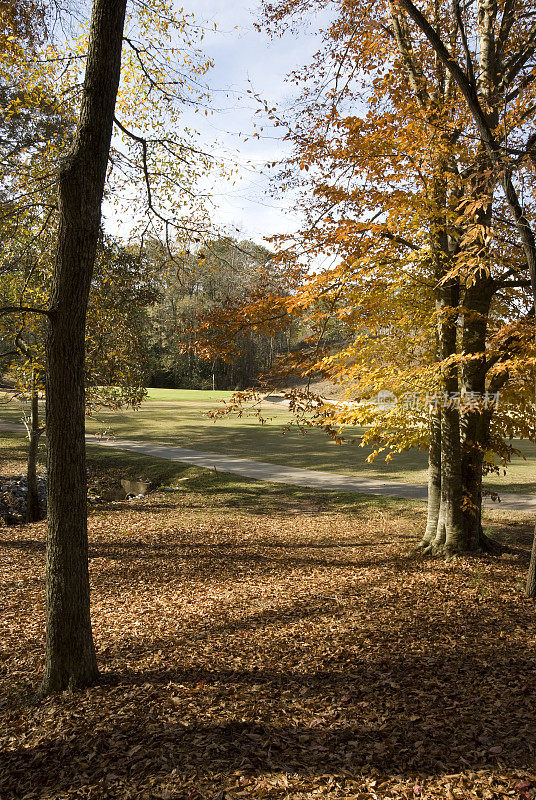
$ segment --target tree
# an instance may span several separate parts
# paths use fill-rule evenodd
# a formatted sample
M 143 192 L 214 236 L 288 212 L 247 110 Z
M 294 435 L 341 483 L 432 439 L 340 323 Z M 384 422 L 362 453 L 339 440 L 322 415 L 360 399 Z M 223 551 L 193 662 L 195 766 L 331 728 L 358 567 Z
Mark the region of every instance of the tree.
M 47 17 L 45 4 L 39 0 L 0 0 L 0 13 L 2 21 L 0 28 L 0 52 L 4 53 L 18 49 L 22 46 L 33 48 L 41 41 L 46 32 Z
M 47 408 L 49 507 L 47 555 L 47 654 L 42 693 L 86 685 L 98 677 L 90 622 L 85 489 L 84 434 L 84 330 L 100 228 L 101 206 L 107 170 L 113 166 L 106 185 L 133 190 L 131 181 L 141 182 L 146 192 L 142 210 L 146 215 L 140 234 L 163 229 L 167 241 L 170 229 L 188 239 L 202 212 L 192 185 L 208 160 L 179 134 L 178 110 L 183 102 L 197 103 L 203 92 L 193 85 L 209 66 L 190 45 L 201 33 L 189 16 L 174 13 L 165 2 L 133 3 L 139 13 L 124 35 L 125 0 L 94 0 L 90 31 L 74 42 L 48 43 L 35 58 L 24 61 L 24 48 L 8 53 L 0 67 L 25 76 L 25 87 L 42 97 L 48 84 L 62 91 L 51 91 L 72 112 L 81 96 L 80 113 L 72 113 L 73 129 L 67 148 L 43 149 L 41 160 L 31 159 L 26 168 L 10 175 L 3 222 L 17 226 L 22 215 L 32 214 L 45 230 L 49 218 L 57 225 L 58 239 L 48 307 L 31 303 L 25 287 L 15 304 L 0 308 L 0 314 L 36 314 L 47 321 Z M 59 159 L 62 163 L 58 179 L 58 198 L 47 211 L 47 195 L 43 190 Z M 174 129 L 150 137 L 158 101 L 158 119 Z M 139 37 L 151 33 L 153 47 L 140 42 Z M 82 89 L 79 84 L 80 63 L 86 65 Z M 114 122 L 118 133 L 113 141 L 113 159 L 109 158 Z M 121 71 L 122 41 L 127 45 Z M 186 203 L 178 201 L 184 184 Z M 127 203 L 133 212 L 137 206 L 128 198 Z
M 86 497 L 84 369 L 86 311 L 100 228 L 101 210 L 121 67 L 121 56 L 126 0 L 94 0 L 81 107 L 71 151 L 60 171 L 58 195 L 60 223 L 49 311 L 49 331 L 47 344 L 46 405 L 48 494 L 46 667 L 42 687 L 43 694 L 88 685 L 98 680 L 98 671 L 90 619 Z
M 532 220 L 520 197 L 520 177 L 533 160 L 534 137 L 529 125 L 533 116 L 536 33 L 533 20 L 536 9 L 514 0 L 506 0 L 502 3 L 491 0 L 481 0 L 468 6 L 473 13 L 470 22 L 478 33 L 478 70 L 475 69 L 475 54 L 470 51 L 471 29 L 467 23 L 467 7 L 465 24 L 460 3 L 456 0 L 455 7 L 460 33 L 465 43 L 465 65 L 458 58 L 429 19 L 409 0 L 399 0 L 399 5 L 428 41 L 435 55 L 456 83 L 469 111 L 490 171 L 502 191 L 522 248 L 524 259 L 529 273 L 534 303 L 536 308 L 536 237 Z M 536 528 L 527 584 L 527 594 L 532 597 L 536 596 Z
M 250 241 L 238 241 L 229 237 L 219 237 L 198 243 L 194 252 L 183 254 L 178 270 L 176 263 L 171 263 L 165 248 L 157 242 L 147 243 L 147 256 L 168 265 L 158 269 L 163 278 L 161 297 L 150 311 L 151 325 L 148 336 L 152 343 L 153 355 L 152 386 L 162 382 L 167 385 L 188 388 L 210 388 L 213 384 L 220 388 L 245 388 L 258 381 L 260 374 L 270 369 L 277 355 L 288 347 L 288 331 L 282 329 L 274 337 L 247 327 L 239 335 L 232 359 L 228 351 L 222 359 L 217 353 L 205 359 L 199 336 L 195 336 L 199 318 L 222 306 L 229 308 L 241 303 L 243 298 L 256 291 L 266 291 L 272 271 L 270 263 L 273 255 L 269 250 Z M 206 333 L 209 339 L 216 333 L 207 328 Z
M 508 375 L 506 352 L 484 355 L 491 302 L 500 290 L 527 287 L 527 279 L 515 265 L 518 257 L 513 246 L 505 256 L 509 234 L 504 219 L 504 198 L 494 197 L 490 187 L 489 170 L 477 137 L 462 135 L 471 122 L 451 75 L 431 52 L 423 36 L 416 36 L 397 3 L 379 3 L 365 12 L 360 3 L 340 4 L 340 14 L 326 35 L 328 59 L 335 79 L 329 84 L 329 69 L 317 70 L 318 81 L 309 95 L 309 128 L 293 131 L 297 147 L 296 161 L 305 169 L 339 163 L 350 189 L 345 191 L 322 179 L 329 169 L 316 176 L 315 191 L 325 202 L 322 214 L 315 205 L 314 216 L 322 217 L 336 205 L 332 233 L 340 235 L 340 249 L 355 248 L 355 239 L 345 248 L 344 237 L 353 224 L 347 219 L 340 225 L 340 209 L 344 202 L 346 211 L 356 208 L 358 197 L 375 224 L 375 232 L 397 242 L 402 250 L 421 244 L 412 237 L 416 225 L 429 219 L 430 255 L 440 259 L 436 276 L 438 300 L 443 309 L 438 319 L 439 341 L 443 340 L 442 364 L 448 395 L 454 394 L 456 372 L 460 371 L 461 389 L 467 395 L 485 395 L 484 388 L 496 390 L 505 385 Z M 448 504 L 458 519 L 451 519 L 453 546 L 460 532 L 466 541 L 481 544 L 480 505 L 482 461 L 489 442 L 490 409 L 465 407 L 458 426 L 455 409 L 440 409 L 443 448 L 448 443 L 451 456 L 431 446 L 431 457 L 436 454 L 436 480 L 430 484 L 430 497 L 439 496 L 439 487 L 451 486 Z M 474 4 L 464 6 L 465 25 L 457 5 L 428 4 L 429 13 L 454 52 L 464 52 L 466 23 Z M 383 185 L 373 184 L 367 195 L 351 178 L 362 167 L 369 181 L 374 181 L 379 171 L 374 171 L 374 140 L 381 128 L 383 134 L 377 146 L 388 161 Z M 397 203 L 406 195 L 413 203 L 413 229 L 401 228 L 401 211 L 384 206 L 377 221 L 378 199 L 397 182 L 398 190 L 390 193 Z M 409 158 L 417 168 L 410 187 L 422 182 L 426 190 L 420 203 L 419 216 L 415 214 L 417 194 L 407 191 L 405 162 Z M 339 106 L 350 99 L 368 103 L 369 113 L 364 119 L 339 115 Z M 283 3 L 268 10 L 277 25 L 289 13 L 306 9 L 307 4 Z M 437 501 L 431 508 L 430 531 L 437 530 L 431 545 L 450 544 L 440 528 Z M 488 56 L 485 26 L 469 38 L 484 63 Z M 460 356 L 455 360 L 456 335 L 453 320 L 460 315 L 463 322 Z M 532 90 L 528 83 L 518 88 L 530 115 Z M 393 141 L 398 142 L 398 165 L 389 161 Z M 392 131 L 392 124 L 402 125 L 412 138 Z M 418 147 L 432 154 L 432 160 L 424 165 Z M 328 86 L 324 107 L 319 99 L 323 80 Z M 463 521 L 456 510 L 461 506 L 460 473 L 464 505 Z M 450 470 L 439 482 L 438 466 Z M 506 126 L 511 135 L 516 123 L 513 117 Z M 487 65 L 483 63 L 480 75 L 485 83 Z M 332 134 L 332 159 L 326 134 Z M 387 56 L 388 67 L 382 67 L 380 58 Z M 358 83 L 358 90 L 349 91 L 350 84 Z M 363 85 L 372 78 L 372 88 Z
M 86 413 L 93 414 L 103 407 L 116 409 L 123 406 L 138 407 L 146 393 L 145 387 L 149 358 L 147 339 L 147 308 L 159 295 L 153 266 L 137 253 L 127 250 L 108 236 L 100 235 L 91 287 L 86 328 L 85 399 Z M 0 354 L 0 369 L 8 369 L 14 382 L 13 393 L 20 400 L 29 402 L 30 409 L 23 417 L 28 437 L 27 484 L 28 489 L 26 522 L 34 522 L 44 517 L 44 509 L 40 507 L 37 488 L 37 458 L 39 441 L 46 429 L 40 418 L 38 399 L 44 392 L 46 326 L 38 315 L 14 313 L 0 320 L 0 330 L 3 336 L 5 357 Z M 0 273 L 0 305 L 15 303 L 23 290 L 41 305 L 45 305 L 50 288 L 52 266 L 46 256 L 51 243 L 50 236 L 35 243 L 29 230 L 26 255 L 41 268 L 29 275 L 24 263 Z
M 312 69 L 294 73 L 294 80 L 306 82 L 299 113 L 286 127 L 296 149 L 283 179 L 303 187 L 303 207 L 308 225 L 301 234 L 301 258 L 330 253 L 339 265 L 313 277 L 303 269 L 287 308 L 306 315 L 317 337 L 324 337 L 335 314 L 347 325 L 345 346 L 316 346 L 297 354 L 296 365 L 306 375 L 318 370 L 347 387 L 349 399 L 360 399 L 358 404 L 315 409 L 314 422 L 336 434 L 339 427 L 358 422 L 372 424 L 367 436 L 393 452 L 425 441 L 428 407 L 412 408 L 411 397 L 417 389 L 436 398 L 430 409 L 430 470 L 428 523 L 422 547 L 448 553 L 487 546 L 480 520 L 482 470 L 493 468 L 492 449 L 507 457 L 508 448 L 496 423 L 503 423 L 502 433 L 534 436 L 534 425 L 519 426 L 519 407 L 527 408 L 526 381 L 516 410 L 510 408 L 515 427 L 504 425 L 507 414 L 497 414 L 492 401 L 498 390 L 508 392 L 508 380 L 519 382 L 521 354 L 527 336 L 520 330 L 501 337 L 498 330 L 527 306 L 527 273 L 517 266 L 518 255 L 504 216 L 505 197 L 494 197 L 478 137 L 462 135 L 471 119 L 445 66 L 432 55 L 424 36 L 416 36 L 396 3 L 380 2 L 371 6 L 355 2 L 324 4 L 336 10 Z M 465 51 L 455 7 L 428 4 L 455 51 Z M 290 2 L 266 7 L 271 23 L 280 30 L 293 13 L 300 16 L 318 3 Z M 387 387 L 407 401 L 397 408 L 383 410 L 361 402 Z M 269 319 L 269 303 L 250 304 L 244 318 Z M 391 329 L 391 335 L 377 333 L 382 329 Z M 277 124 L 287 124 L 271 113 Z
M 161 295 L 161 277 L 152 262 L 138 248 L 126 247 L 109 235 L 102 235 L 99 243 L 91 287 L 86 326 L 86 412 L 94 415 L 101 407 L 116 408 L 126 405 L 138 407 L 146 393 L 145 387 L 150 366 L 150 349 L 148 339 L 148 311 Z

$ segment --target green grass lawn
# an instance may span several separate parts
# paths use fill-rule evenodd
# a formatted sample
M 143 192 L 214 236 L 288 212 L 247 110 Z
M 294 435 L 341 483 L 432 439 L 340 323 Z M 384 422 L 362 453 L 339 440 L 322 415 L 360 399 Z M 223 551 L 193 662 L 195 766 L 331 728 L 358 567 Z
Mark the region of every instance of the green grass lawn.
M 88 443 L 87 450 L 87 462 L 89 470 L 89 494 L 100 496 L 104 502 L 88 506 L 89 516 L 100 518 L 115 510 L 128 512 L 138 504 L 125 501 L 120 485 L 121 478 L 147 480 L 151 482 L 151 494 L 163 487 L 176 490 L 160 496 L 162 509 L 176 505 L 202 515 L 237 514 L 251 518 L 274 515 L 290 519 L 302 514 L 306 525 L 310 515 L 338 513 L 349 520 L 358 518 L 378 520 L 379 529 L 389 519 L 404 519 L 405 535 L 418 541 L 426 525 L 426 502 L 422 501 L 349 492 L 323 490 L 261 481 L 172 461 L 127 451 L 113 450 Z M 505 514 L 499 510 L 484 509 L 485 533 L 507 544 L 520 542 L 520 530 L 524 542 L 530 548 L 532 529 L 532 515 L 518 511 Z M 20 474 L 25 472 L 27 447 L 25 439 L 14 433 L 0 432 L 0 475 Z M 43 440 L 39 445 L 38 468 L 43 470 L 46 460 L 46 446 Z
M 150 389 L 148 397 L 139 411 L 103 412 L 87 421 L 87 431 L 95 433 L 107 431 L 118 437 L 133 438 L 163 444 L 244 457 L 273 463 L 377 479 L 425 483 L 427 478 L 427 453 L 413 450 L 397 455 L 388 465 L 380 456 L 370 465 L 366 460 L 371 448 L 348 443 L 337 445 L 320 431 L 312 429 L 304 433 L 294 427 L 287 428 L 292 418 L 285 407 L 270 403 L 262 403 L 261 412 L 266 421 L 262 424 L 257 417 L 246 412 L 240 419 L 235 415 L 214 421 L 207 416 L 207 412 L 224 405 L 220 402 L 230 396 L 230 392 L 162 389 Z M 517 442 L 517 446 L 526 459 L 515 457 L 506 475 L 490 476 L 486 479 L 486 486 L 491 489 L 515 492 L 536 492 L 536 446 L 528 442 Z M 0 411 L 0 417 L 15 419 L 20 416 L 20 409 L 3 407 Z M 348 432 L 348 437 L 360 438 L 361 429 Z
M 416 536 L 426 511 L 426 504 L 422 501 L 334 491 L 326 491 L 266 482 L 202 468 L 132 452 L 103 448 L 98 445 L 87 444 L 87 457 L 90 494 L 99 494 L 106 501 L 123 495 L 120 490 L 120 478 L 135 480 L 139 478 L 150 481 L 152 491 L 161 487 L 177 489 L 169 494 L 170 502 L 186 503 L 189 509 L 215 511 L 231 509 L 247 515 L 312 513 L 334 511 L 351 514 L 393 513 L 406 516 L 408 525 L 415 523 Z M 0 437 L 0 474 L 21 474 L 25 472 L 26 442 L 22 437 L 14 433 L 1 432 Z M 45 444 L 40 442 L 37 469 L 43 469 L 46 461 Z M 102 514 L 103 505 L 90 506 L 90 515 Z M 126 502 L 118 504 L 128 510 L 130 504 Z

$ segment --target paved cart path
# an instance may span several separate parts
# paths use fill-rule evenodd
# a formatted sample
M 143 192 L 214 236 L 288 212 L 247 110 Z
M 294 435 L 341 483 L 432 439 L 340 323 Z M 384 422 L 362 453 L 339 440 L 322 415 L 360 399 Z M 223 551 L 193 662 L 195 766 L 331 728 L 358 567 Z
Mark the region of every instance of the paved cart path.
M 358 478 L 337 473 L 277 465 L 260 461 L 179 447 L 155 444 L 145 441 L 117 438 L 107 439 L 87 433 L 86 441 L 100 446 L 129 451 L 216 470 L 255 479 L 325 490 L 344 491 L 410 499 L 427 500 L 427 485 L 394 481 L 386 482 L 378 479 Z M 536 494 L 525 494 L 501 493 L 501 502 L 494 502 L 488 497 L 484 497 L 484 506 L 502 511 L 536 512 Z M 0 421 L 0 429 L 12 432 L 24 432 L 23 426 L 12 422 Z

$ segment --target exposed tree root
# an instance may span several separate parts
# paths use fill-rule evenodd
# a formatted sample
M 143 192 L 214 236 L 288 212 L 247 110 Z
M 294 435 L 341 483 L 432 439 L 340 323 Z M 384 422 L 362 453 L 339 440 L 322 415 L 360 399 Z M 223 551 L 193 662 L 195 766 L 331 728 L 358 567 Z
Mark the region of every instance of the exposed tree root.
M 431 541 L 425 538 L 420 541 L 412 551 L 411 555 L 425 557 L 443 557 L 450 559 L 459 555 L 476 555 L 486 553 L 493 555 L 498 555 L 505 551 L 505 547 L 495 540 L 491 538 L 481 530 L 477 547 L 464 547 L 463 545 L 452 542 L 446 542 L 443 538 L 437 537 Z

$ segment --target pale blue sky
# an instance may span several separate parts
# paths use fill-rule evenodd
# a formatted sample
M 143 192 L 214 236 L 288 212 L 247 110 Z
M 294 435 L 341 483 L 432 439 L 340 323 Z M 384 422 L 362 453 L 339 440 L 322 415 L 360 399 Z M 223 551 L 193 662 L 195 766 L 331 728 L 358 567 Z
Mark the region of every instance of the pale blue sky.
M 278 162 L 290 152 L 289 144 L 283 140 L 283 129 L 271 125 L 254 95 L 281 111 L 291 106 L 298 89 L 284 79 L 291 71 L 308 63 L 321 43 L 314 23 L 300 26 L 300 33 L 271 38 L 266 31 L 255 29 L 255 22 L 261 20 L 260 0 L 191 0 L 191 5 L 175 0 L 177 8 L 182 5 L 185 13 L 193 13 L 196 22 L 205 29 L 205 36 L 200 48 L 215 64 L 204 78 L 211 94 L 210 106 L 213 112 L 207 116 L 185 108 L 181 118 L 184 125 L 200 133 L 201 140 L 195 139 L 195 145 L 209 152 L 235 172 L 233 182 L 212 176 L 201 182 L 200 190 L 212 197 L 211 220 L 220 232 L 262 243 L 265 237 L 297 231 L 300 223 L 293 196 L 270 184 L 270 176 L 278 170 L 266 169 L 267 162 Z M 103 211 L 107 229 L 128 239 L 134 221 L 129 218 L 128 202 L 118 210 L 105 200 Z
M 253 0 L 236 0 L 230 3 L 223 0 L 195 0 L 190 7 L 185 4 L 185 9 L 194 13 L 198 22 L 208 22 L 203 49 L 214 62 L 214 68 L 206 78 L 213 92 L 214 113 L 208 118 L 192 117 L 192 123 L 200 130 L 207 145 L 216 142 L 216 153 L 240 165 L 239 181 L 234 186 L 218 182 L 214 187 L 214 200 L 218 208 L 215 222 L 238 228 L 243 236 L 260 241 L 263 236 L 295 230 L 300 222 L 292 207 L 292 198 L 281 193 L 276 197 L 267 196 L 268 174 L 260 174 L 266 162 L 276 161 L 289 152 L 288 144 L 282 141 L 282 129 L 272 128 L 263 114 L 254 114 L 259 107 L 246 90 L 250 89 L 274 106 L 287 106 L 297 88 L 285 83 L 285 76 L 293 69 L 307 62 L 318 46 L 318 40 L 310 26 L 297 37 L 292 35 L 274 39 L 254 28 L 254 22 L 260 18 L 259 4 Z M 215 22 L 217 30 L 210 31 Z M 256 131 L 260 138 L 252 137 Z

